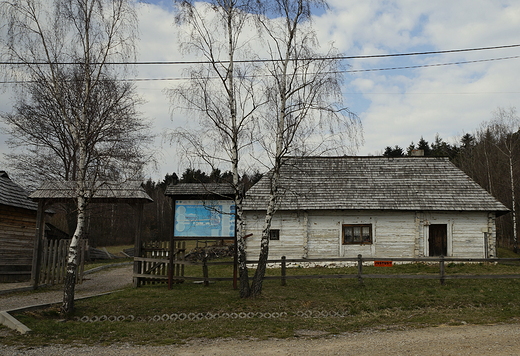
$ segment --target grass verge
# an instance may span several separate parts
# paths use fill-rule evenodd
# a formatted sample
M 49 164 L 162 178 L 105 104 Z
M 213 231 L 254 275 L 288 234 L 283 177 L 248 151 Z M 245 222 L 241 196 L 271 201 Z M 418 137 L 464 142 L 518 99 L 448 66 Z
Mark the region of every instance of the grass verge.
M 237 291 L 233 290 L 230 282 L 215 282 L 208 287 L 188 282 L 175 285 L 171 291 L 163 285 L 152 285 L 76 302 L 76 313 L 68 321 L 61 318 L 56 309 L 26 312 L 14 316 L 34 331 L 30 335 L 23 336 L 12 333 L 0 332 L 0 343 L 10 344 L 41 345 L 57 343 L 81 343 L 90 344 L 127 342 L 139 344 L 166 344 L 181 343 L 193 338 L 212 338 L 221 337 L 244 338 L 283 338 L 298 335 L 301 330 L 310 330 L 333 334 L 360 331 L 366 329 L 395 329 L 431 326 L 444 324 L 455 325 L 465 324 L 510 323 L 520 322 L 520 304 L 516 301 L 520 292 L 520 280 L 511 279 L 461 280 L 448 280 L 442 287 L 438 280 L 378 279 L 366 279 L 361 286 L 356 279 L 315 279 L 311 280 L 289 280 L 287 286 L 281 288 L 279 280 L 265 280 L 263 296 L 253 299 L 240 299 Z M 273 318 L 254 317 L 249 319 L 227 318 L 194 321 L 190 320 L 146 322 L 140 321 L 116 321 L 88 322 L 74 321 L 74 317 L 112 316 L 129 315 L 145 319 L 152 316 L 179 313 L 257 313 L 285 313 L 283 317 Z M 519 266 L 487 265 L 452 265 L 447 273 L 489 274 L 520 273 Z M 428 265 L 405 265 L 379 269 L 376 273 L 436 273 L 436 268 Z M 290 269 L 290 274 L 355 273 L 355 268 L 334 269 L 328 268 Z M 336 311 L 345 313 L 345 317 L 328 317 L 306 318 L 298 313 L 309 311 Z M 227 273 L 227 266 L 215 266 L 211 274 Z M 278 274 L 278 270 L 272 269 L 269 274 Z

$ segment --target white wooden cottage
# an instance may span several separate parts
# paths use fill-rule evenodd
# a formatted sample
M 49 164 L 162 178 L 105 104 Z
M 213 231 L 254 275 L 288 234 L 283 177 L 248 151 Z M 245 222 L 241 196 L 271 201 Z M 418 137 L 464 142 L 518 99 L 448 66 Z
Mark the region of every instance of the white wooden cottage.
M 406 157 L 398 158 L 376 157 L 290 157 L 282 170 L 281 194 L 272 223 L 270 239 L 270 258 L 277 259 L 281 257 L 298 258 L 356 257 L 359 253 L 366 257 L 401 257 L 448 256 L 470 258 L 496 257 L 495 218 L 510 211 L 446 158 L 430 157 Z M 265 176 L 248 191 L 244 202 L 246 234 L 253 234 L 246 239 L 248 258 L 255 259 L 258 255 L 269 190 L 269 174 Z

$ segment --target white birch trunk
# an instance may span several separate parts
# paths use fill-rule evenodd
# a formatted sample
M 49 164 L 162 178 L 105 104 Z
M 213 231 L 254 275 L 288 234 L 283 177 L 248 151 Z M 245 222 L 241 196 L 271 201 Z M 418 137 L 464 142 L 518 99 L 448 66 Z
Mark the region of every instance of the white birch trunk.
M 279 110 L 277 114 L 276 137 L 274 157 L 274 166 L 272 170 L 272 177 L 270 177 L 270 192 L 262 234 L 259 259 L 251 287 L 251 296 L 255 297 L 261 294 L 263 285 L 263 279 L 265 275 L 266 267 L 269 254 L 269 238 L 272 219 L 276 209 L 276 205 L 278 197 L 278 187 L 280 176 L 280 171 L 282 167 L 284 154 L 292 143 L 290 138 L 291 134 L 286 128 L 287 104 L 290 95 L 287 91 L 287 76 L 291 57 L 290 53 L 293 46 L 294 37 L 297 29 L 297 21 L 292 22 L 288 20 L 288 29 L 285 56 L 282 59 L 282 65 L 280 77 L 279 94 Z
M 263 285 L 263 279 L 265 275 L 268 257 L 269 255 L 269 241 L 272 219 L 276 209 L 278 183 L 280 174 L 279 175 L 279 168 L 273 175 L 271 179 L 271 190 L 264 223 L 261 240 L 260 252 L 258 264 L 256 269 L 251 288 L 251 296 L 255 297 L 261 294 Z
M 77 212 L 77 222 L 76 229 L 70 244 L 67 259 L 67 272 L 65 281 L 63 303 L 61 312 L 64 314 L 71 314 L 74 310 L 74 305 L 76 276 L 78 256 L 77 257 L 79 240 L 82 238 L 86 220 L 87 190 L 86 184 L 88 164 L 87 159 L 87 133 L 86 133 L 88 122 L 87 112 L 91 93 L 93 79 L 90 72 L 91 57 L 90 38 L 90 17 L 84 21 L 84 36 L 83 56 L 85 68 L 84 69 L 84 93 L 82 99 L 82 104 L 81 111 L 75 121 L 73 135 L 78 146 L 78 178 L 76 190 Z
M 78 250 L 79 240 L 82 238 L 85 224 L 85 208 L 86 204 L 84 196 L 78 196 L 77 201 L 77 225 L 68 250 L 66 274 L 64 289 L 63 302 L 61 309 L 61 312 L 65 314 L 69 314 L 74 311 L 75 288 L 77 272 L 78 254 Z
M 272 219 L 275 212 L 278 195 L 278 187 L 280 176 L 280 170 L 283 163 L 284 142 L 285 122 L 285 111 L 287 100 L 285 96 L 285 80 L 288 61 L 288 57 L 286 57 L 284 67 L 284 77 L 281 95 L 281 108 L 278 117 L 274 166 L 272 176 L 270 179 L 270 192 L 262 234 L 259 259 L 253 280 L 250 293 L 254 297 L 261 294 L 263 285 L 263 279 L 265 275 L 267 262 L 269 254 L 269 239 Z
M 513 249 L 516 254 L 518 251 L 517 224 L 516 206 L 515 183 L 513 169 L 513 158 L 512 151 L 511 149 L 509 156 L 510 181 L 511 186 L 512 208 L 512 213 L 513 235 Z
M 234 43 L 233 20 L 235 10 L 233 2 L 229 0 L 225 2 L 227 19 L 228 53 L 229 64 L 226 75 L 228 84 L 226 86 L 231 124 L 231 138 L 232 142 L 231 155 L 231 167 L 233 178 L 233 185 L 235 192 L 235 216 L 236 224 L 238 265 L 239 279 L 239 291 L 242 298 L 249 296 L 250 292 L 249 287 L 249 279 L 248 275 L 246 249 L 244 237 L 244 228 L 242 202 L 243 198 L 242 190 L 240 186 L 239 163 L 239 131 L 237 119 L 236 98 L 234 85 L 234 60 L 235 48 Z

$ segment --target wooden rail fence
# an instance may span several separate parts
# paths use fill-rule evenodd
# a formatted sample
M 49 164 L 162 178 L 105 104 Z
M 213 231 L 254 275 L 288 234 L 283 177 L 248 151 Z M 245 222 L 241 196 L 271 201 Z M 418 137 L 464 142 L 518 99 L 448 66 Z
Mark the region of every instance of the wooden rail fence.
M 393 279 L 438 279 L 442 285 L 448 279 L 520 279 L 520 274 L 480 274 L 476 275 L 462 274 L 447 274 L 445 267 L 446 263 L 454 262 L 459 263 L 518 263 L 520 268 L 520 258 L 489 258 L 485 259 L 445 257 L 411 258 L 365 258 L 360 255 L 355 258 L 304 259 L 288 259 L 284 257 L 278 260 L 268 260 L 268 264 L 272 266 L 280 266 L 280 276 L 265 276 L 264 279 L 268 280 L 277 279 L 281 281 L 281 285 L 287 285 L 287 280 L 296 279 L 337 279 L 348 278 L 357 279 L 359 283 L 363 283 L 364 279 L 370 278 Z M 438 274 L 367 274 L 363 272 L 363 267 L 369 265 L 378 265 L 378 262 L 383 262 L 383 265 L 391 265 L 395 262 L 402 263 L 420 263 L 438 264 L 439 267 Z M 330 264 L 331 263 L 348 263 L 349 265 L 357 267 L 357 273 L 345 274 L 301 275 L 287 275 L 287 269 L 288 265 L 297 265 L 301 264 L 318 265 Z M 181 279 L 202 281 L 204 285 L 208 286 L 210 281 L 232 281 L 233 277 L 209 277 L 208 266 L 215 265 L 232 265 L 233 261 L 215 261 L 213 262 L 205 260 L 201 262 L 177 261 L 176 263 L 182 265 L 198 265 L 202 267 L 202 277 L 198 277 L 182 276 Z M 248 265 L 254 265 L 258 263 L 257 261 L 248 261 Z

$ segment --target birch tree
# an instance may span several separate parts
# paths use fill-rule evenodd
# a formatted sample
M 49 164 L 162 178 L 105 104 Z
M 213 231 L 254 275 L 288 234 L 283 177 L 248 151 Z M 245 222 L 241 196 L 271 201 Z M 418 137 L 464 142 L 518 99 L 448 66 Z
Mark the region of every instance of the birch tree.
M 118 73 L 116 67 L 109 64 L 115 61 L 125 61 L 132 58 L 134 49 L 133 44 L 136 33 L 136 16 L 129 0 L 6 0 L 1 2 L 2 10 L 2 17 L 7 20 L 8 37 L 2 42 L 4 53 L 13 65 L 9 72 L 19 75 L 19 78 L 36 82 L 44 89 L 48 98 L 59 112 L 59 117 L 63 122 L 63 126 L 70 136 L 71 146 L 75 151 L 75 198 L 77 221 L 67 257 L 67 270 L 62 309 L 62 313 L 71 313 L 74 308 L 74 297 L 77 262 L 77 248 L 79 239 L 83 236 L 85 225 L 85 213 L 90 192 L 97 178 L 96 161 L 89 160 L 89 153 L 97 149 L 95 143 L 90 142 L 92 126 L 89 120 L 92 106 L 97 99 L 95 93 L 106 79 L 114 79 Z M 75 84 L 73 92 L 67 87 L 71 79 Z
M 180 1 L 178 22 L 186 32 L 184 47 L 202 55 L 209 64 L 190 71 L 189 84 L 171 91 L 172 96 L 190 112 L 197 112 L 201 121 L 201 131 L 185 130 L 177 131 L 176 135 L 190 143 L 196 157 L 202 158 L 211 165 L 222 158 L 218 153 L 224 152 L 233 172 L 237 213 L 240 284 L 240 297 L 253 297 L 261 293 L 267 258 L 271 220 L 276 208 L 280 170 L 288 155 L 336 153 L 349 146 L 348 138 L 359 138 L 354 133 L 358 123 L 355 116 L 341 105 L 341 67 L 334 49 L 324 53 L 318 52 L 318 43 L 311 25 L 311 7 L 327 5 L 322 0 L 277 0 L 262 2 L 216 0 L 205 4 Z M 254 156 L 270 171 L 271 190 L 261 242 L 260 261 L 250 286 L 246 260 L 242 221 L 242 192 L 239 183 L 239 170 L 243 148 L 255 146 Z M 259 33 L 251 36 L 253 18 Z
M 339 53 L 332 47 L 325 53 L 321 52 L 317 37 L 312 27 L 312 8 L 327 6 L 324 0 L 275 0 L 266 3 L 263 16 L 258 17 L 265 39 L 265 45 L 270 60 L 265 62 L 266 77 L 265 84 L 268 105 L 261 121 L 262 146 L 267 154 L 270 167 L 269 177 L 270 189 L 261 241 L 259 260 L 250 290 L 250 296 L 255 297 L 261 293 L 269 251 L 269 238 L 271 223 L 280 195 L 280 172 L 288 156 L 316 155 L 345 153 L 348 148 L 353 148 L 361 137 L 359 123 L 356 116 L 342 105 L 341 80 L 341 64 L 338 58 Z
M 511 205 L 513 248 L 514 252 L 518 253 L 517 216 L 517 204 L 516 177 L 518 169 L 520 149 L 520 119 L 517 114 L 515 108 L 504 109 L 499 107 L 494 114 L 494 118 L 487 125 L 487 131 L 494 137 L 493 144 L 495 149 L 506 161 L 506 175 L 509 181 L 508 192 Z
M 493 118 L 489 121 L 483 122 L 473 135 L 467 134 L 462 138 L 458 156 L 453 162 L 463 170 L 474 180 L 495 197 L 511 208 L 511 213 L 497 219 L 497 236 L 501 237 L 498 243 L 505 242 L 504 248 L 512 246 L 514 251 L 518 253 L 518 211 L 517 207 L 518 177 L 520 170 L 519 160 L 520 152 L 520 121 L 515 108 L 498 108 L 493 114 Z
M 194 153 L 195 158 L 200 158 L 213 168 L 227 164 L 230 168 L 233 178 L 232 183 L 235 193 L 234 200 L 236 212 L 238 261 L 241 297 L 249 295 L 249 285 L 246 261 L 242 211 L 243 190 L 240 183 L 240 175 L 242 167 L 242 155 L 245 149 L 251 145 L 251 134 L 255 123 L 254 114 L 262 103 L 255 91 L 254 73 L 256 68 L 252 63 L 236 63 L 236 57 L 246 58 L 251 52 L 250 42 L 256 33 L 246 34 L 251 28 L 255 2 L 244 0 L 213 0 L 205 3 L 186 1 L 177 1 L 178 14 L 176 20 L 183 37 L 180 48 L 185 52 L 201 56 L 208 64 L 192 67 L 188 73 L 190 79 L 188 83 L 170 90 L 175 109 L 184 109 L 189 114 L 194 114 L 199 121 L 200 129 L 196 128 L 192 125 L 185 129 L 179 129 L 174 132 L 174 137 L 189 145 L 186 154 Z

